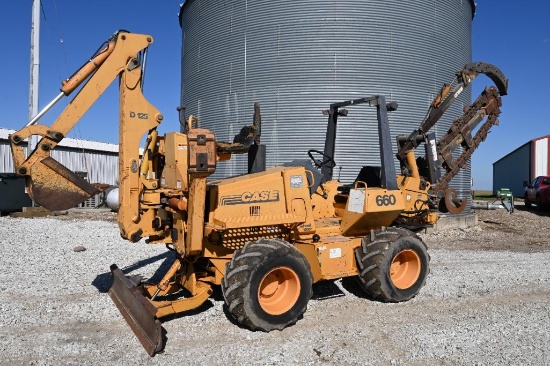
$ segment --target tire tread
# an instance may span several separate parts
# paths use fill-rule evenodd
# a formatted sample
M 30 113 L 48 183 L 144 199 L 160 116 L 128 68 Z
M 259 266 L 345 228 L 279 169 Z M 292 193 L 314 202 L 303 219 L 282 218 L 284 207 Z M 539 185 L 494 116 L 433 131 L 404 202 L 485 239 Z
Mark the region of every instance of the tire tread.
M 362 244 L 355 249 L 355 252 L 359 274 L 358 279 L 361 286 L 365 292 L 376 300 L 384 302 L 398 302 L 407 300 L 411 297 L 405 299 L 401 299 L 397 296 L 390 289 L 386 289 L 382 280 L 383 275 L 381 268 L 383 261 L 387 260 L 386 255 L 392 243 L 402 238 L 406 238 L 410 237 L 421 245 L 427 255 L 428 264 L 430 259 L 425 243 L 415 234 L 408 230 L 400 228 L 385 228 L 376 231 L 372 230 L 370 235 L 364 237 Z M 423 287 L 429 270 L 429 265 L 419 288 Z M 415 294 L 411 298 L 417 295 Z
M 312 279 L 311 270 L 309 264 L 300 251 L 290 244 L 284 241 L 276 239 L 260 239 L 254 242 L 249 242 L 240 250 L 235 251 L 232 259 L 226 266 L 225 276 L 222 282 L 222 292 L 230 314 L 241 324 L 250 329 L 255 330 L 259 330 L 268 332 L 274 329 L 281 330 L 297 321 L 299 317 L 286 324 L 266 324 L 266 321 L 257 318 L 255 314 L 248 314 L 245 307 L 246 289 L 250 282 L 251 274 L 256 267 L 265 261 L 269 261 L 272 256 L 280 256 L 291 255 L 299 261 L 307 270 L 309 283 L 312 284 Z M 311 285 L 306 288 L 306 296 L 308 300 L 312 297 L 312 290 Z M 299 315 L 303 314 L 307 308 L 307 302 L 299 311 Z

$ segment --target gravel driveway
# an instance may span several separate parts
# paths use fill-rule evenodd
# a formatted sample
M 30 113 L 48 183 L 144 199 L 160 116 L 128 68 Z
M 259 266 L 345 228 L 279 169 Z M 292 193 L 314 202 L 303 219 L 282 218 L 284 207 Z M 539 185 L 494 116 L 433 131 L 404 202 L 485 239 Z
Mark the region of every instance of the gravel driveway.
M 166 351 L 152 358 L 147 355 L 106 293 L 110 284 L 109 266 L 114 262 L 126 271 L 151 277 L 159 267 L 169 265 L 171 258 L 163 246 L 150 246 L 143 243 L 131 244 L 120 238 L 113 214 L 92 215 L 72 213 L 63 217 L 31 219 L 0 217 L 0 244 L 2 253 L 0 271 L 0 363 L 5 365 L 24 364 L 110 364 L 125 365 L 148 364 L 210 365 L 319 364 L 344 365 L 367 364 L 402 365 L 462 365 L 483 364 L 550 365 L 550 215 L 526 210 L 519 204 L 512 216 L 503 210 L 479 212 L 480 226 L 464 230 L 454 229 L 423 235 L 431 255 L 431 271 L 426 284 L 417 297 L 406 303 L 382 304 L 365 298 L 353 278 L 314 285 L 314 295 L 304 316 L 295 326 L 271 333 L 253 332 L 240 328 L 227 318 L 220 290 L 197 311 L 162 322 L 167 334 Z M 83 245 L 87 250 L 76 253 L 73 248 Z

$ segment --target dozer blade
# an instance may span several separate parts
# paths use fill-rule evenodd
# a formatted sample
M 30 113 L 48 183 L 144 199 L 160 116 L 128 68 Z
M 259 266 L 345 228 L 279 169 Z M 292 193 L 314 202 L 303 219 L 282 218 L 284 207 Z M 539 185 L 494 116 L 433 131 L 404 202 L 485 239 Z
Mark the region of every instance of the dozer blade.
M 156 309 L 141 292 L 139 288 L 139 281 L 135 281 L 128 279 L 120 269 L 114 263 L 110 268 L 113 275 L 113 283 L 108 292 L 111 298 L 149 355 L 152 356 L 163 349 L 162 338 L 162 327 L 160 322 L 156 317 Z
M 30 197 L 41 206 L 54 211 L 65 210 L 76 206 L 100 191 L 86 181 L 52 158 L 48 157 L 32 165 L 30 173 L 26 180 L 27 189 Z

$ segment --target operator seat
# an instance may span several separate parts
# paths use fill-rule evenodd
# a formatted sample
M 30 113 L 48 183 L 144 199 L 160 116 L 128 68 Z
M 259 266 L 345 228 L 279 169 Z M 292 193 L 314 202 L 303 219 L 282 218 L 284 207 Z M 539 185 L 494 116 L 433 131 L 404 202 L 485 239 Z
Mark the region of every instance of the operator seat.
M 354 182 L 355 183 L 343 185 L 338 187 L 337 190 L 343 194 L 349 194 L 350 189 L 352 189 L 357 181 L 361 181 L 366 183 L 368 187 L 381 187 L 381 166 L 363 166 L 360 171 Z
M 314 166 L 311 160 L 305 159 L 297 159 L 290 162 L 284 163 L 283 166 L 288 167 L 295 167 L 302 166 L 312 174 L 306 174 L 308 181 L 308 185 L 310 188 L 310 195 L 316 192 L 318 188 L 323 182 L 323 176 L 321 172 Z

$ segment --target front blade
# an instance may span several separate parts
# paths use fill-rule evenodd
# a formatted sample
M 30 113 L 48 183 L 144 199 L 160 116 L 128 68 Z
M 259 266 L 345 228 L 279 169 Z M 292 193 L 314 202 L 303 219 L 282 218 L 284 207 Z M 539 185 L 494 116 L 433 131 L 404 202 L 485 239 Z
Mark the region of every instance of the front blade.
M 26 181 L 27 189 L 30 197 L 41 206 L 54 211 L 65 210 L 76 206 L 100 191 L 86 181 L 52 158 L 48 157 L 32 165 L 30 175 Z
M 113 283 L 108 292 L 111 298 L 149 355 L 152 356 L 163 349 L 162 334 L 162 327 L 160 322 L 156 317 L 156 309 L 141 292 L 135 283 L 126 277 L 122 271 L 114 264 L 110 267 L 113 275 Z

